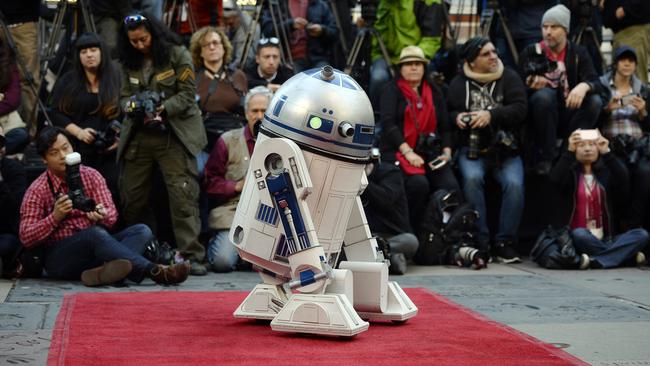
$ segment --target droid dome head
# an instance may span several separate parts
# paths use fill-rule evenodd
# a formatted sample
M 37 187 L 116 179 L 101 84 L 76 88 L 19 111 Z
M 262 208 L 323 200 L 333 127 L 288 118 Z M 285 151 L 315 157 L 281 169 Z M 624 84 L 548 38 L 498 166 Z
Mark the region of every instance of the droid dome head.
M 329 66 L 318 69 L 313 69 L 302 72 L 287 80 L 275 94 L 265 114 L 261 131 L 269 135 L 289 138 L 307 150 L 334 156 L 346 160 L 364 163 L 369 160 L 374 134 L 374 118 L 372 106 L 366 94 L 356 81 L 349 76 Z

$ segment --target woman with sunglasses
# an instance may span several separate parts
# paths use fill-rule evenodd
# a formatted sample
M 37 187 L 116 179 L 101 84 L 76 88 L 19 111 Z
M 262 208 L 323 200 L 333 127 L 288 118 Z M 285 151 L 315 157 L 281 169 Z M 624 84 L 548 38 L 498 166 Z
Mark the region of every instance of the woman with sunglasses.
M 75 44 L 76 51 L 73 55 L 72 68 L 58 80 L 53 90 L 51 118 L 54 124 L 64 129 L 72 137 L 71 141 L 75 144 L 75 150 L 81 154 L 83 164 L 97 169 L 106 180 L 111 193 L 118 201 L 116 152 L 120 126 L 116 120 L 120 117 L 121 111 L 119 107 L 120 87 L 120 75 L 116 66 L 111 62 L 109 49 L 96 33 L 85 33 L 78 38 Z
M 190 41 L 190 51 L 197 73 L 197 94 L 199 98 L 199 106 L 203 112 L 205 126 L 208 138 L 207 152 L 210 152 L 212 147 L 220 135 L 224 132 L 244 126 L 245 122 L 242 100 L 248 89 L 245 74 L 240 70 L 229 67 L 233 52 L 233 48 L 226 34 L 221 30 L 214 27 L 204 27 L 194 33 Z
M 183 257 L 191 262 L 191 275 L 204 275 L 208 272 L 201 263 L 205 252 L 203 247 L 198 241 L 200 226 L 198 207 L 199 190 L 196 158 L 207 142 L 199 109 L 195 100 L 196 91 L 194 70 L 190 54 L 181 44 L 181 40 L 163 24 L 145 13 L 125 17 L 118 40 L 118 52 L 123 71 L 121 95 L 121 104 L 127 111 L 118 148 L 118 159 L 122 166 L 120 185 L 125 222 L 129 225 L 141 222 L 148 212 L 154 171 L 157 166 L 162 173 L 168 194 L 172 227 L 177 247 Z

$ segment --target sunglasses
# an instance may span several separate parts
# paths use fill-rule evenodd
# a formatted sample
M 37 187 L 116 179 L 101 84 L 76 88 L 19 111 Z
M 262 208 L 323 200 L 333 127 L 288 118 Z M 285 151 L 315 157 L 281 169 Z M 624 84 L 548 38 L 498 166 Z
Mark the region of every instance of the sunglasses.
M 279 39 L 275 37 L 271 37 L 269 38 L 261 38 L 258 43 L 260 45 L 265 45 L 269 43 L 271 44 L 278 45 L 280 44 Z
M 138 14 L 134 15 L 130 15 L 125 17 L 124 20 L 124 24 L 127 25 L 135 24 L 147 21 L 147 19 L 145 16 Z

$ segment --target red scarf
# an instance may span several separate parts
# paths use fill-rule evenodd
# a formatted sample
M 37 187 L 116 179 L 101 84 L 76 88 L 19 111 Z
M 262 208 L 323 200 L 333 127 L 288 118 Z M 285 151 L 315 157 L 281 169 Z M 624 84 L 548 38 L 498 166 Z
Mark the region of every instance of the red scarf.
M 411 148 L 415 148 L 417 140 L 419 134 L 423 134 L 435 132 L 437 123 L 436 118 L 435 106 L 434 106 L 431 87 L 424 80 L 422 83 L 421 97 L 414 91 L 405 79 L 399 78 L 396 83 L 407 101 L 407 105 L 404 112 L 403 131 L 405 141 Z

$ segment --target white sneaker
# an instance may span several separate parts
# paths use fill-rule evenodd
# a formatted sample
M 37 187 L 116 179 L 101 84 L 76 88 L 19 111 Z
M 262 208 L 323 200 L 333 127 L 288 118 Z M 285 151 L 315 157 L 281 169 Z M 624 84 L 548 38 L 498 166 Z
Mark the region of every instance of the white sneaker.
M 590 263 L 590 259 L 588 255 L 583 253 L 581 256 L 579 268 L 581 270 L 585 270 L 589 268 Z

